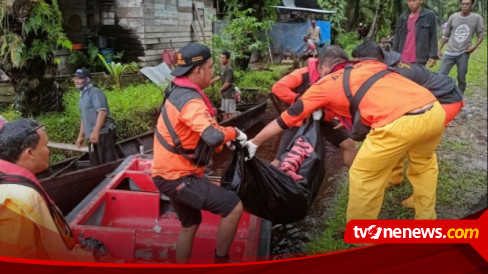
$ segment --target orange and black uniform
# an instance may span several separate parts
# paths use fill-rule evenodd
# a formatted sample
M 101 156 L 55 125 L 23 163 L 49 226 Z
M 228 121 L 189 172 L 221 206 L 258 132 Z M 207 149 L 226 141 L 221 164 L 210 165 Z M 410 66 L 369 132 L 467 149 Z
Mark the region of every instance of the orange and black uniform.
M 273 94 L 275 95 L 283 101 L 291 105 L 301 96 L 307 91 L 309 87 L 313 84 L 309 72 L 309 67 L 304 67 L 295 70 L 291 73 L 285 76 L 273 85 L 272 90 Z M 325 117 L 321 124 L 321 131 L 325 139 L 337 147 L 346 139 L 350 138 L 349 131 L 344 128 L 341 128 L 334 130 L 334 127 L 338 125 L 339 122 L 333 118 L 331 112 L 327 111 Z M 278 150 L 275 158 L 278 159 L 285 153 L 288 145 L 292 140 L 298 130 L 298 126 L 289 128 L 283 132 Z
M 397 57 L 393 59 L 392 64 L 396 72 L 403 76 L 428 89 L 437 99 L 446 113 L 446 119 L 444 125 L 447 126 L 456 116 L 464 105 L 462 92 L 456 85 L 455 80 L 446 75 L 436 73 L 429 70 L 424 66 L 417 64 L 413 64 L 402 62 L 400 54 L 396 54 L 393 52 L 389 52 L 390 56 Z M 391 176 L 389 180 L 392 185 L 401 184 L 404 180 L 403 176 L 404 170 L 404 159 L 400 159 L 397 165 L 393 168 Z
M 417 219 L 436 219 L 435 204 L 438 171 L 435 150 L 440 141 L 444 130 L 445 112 L 431 92 L 396 73 L 390 73 L 378 80 L 368 91 L 359 105 L 362 123 L 372 128 L 362 145 L 349 172 L 350 184 L 347 220 L 356 219 L 377 219 L 383 200 L 385 184 L 393 167 L 401 157 L 408 153 L 410 165 L 407 175 L 414 188 L 414 199 Z M 297 124 L 310 115 L 313 111 L 324 107 L 341 116 L 351 118 L 349 111 L 349 102 L 344 92 L 343 83 L 344 69 L 340 69 L 326 76 L 312 86 L 286 111 L 277 119 L 278 124 L 284 129 Z M 354 95 L 362 84 L 376 73 L 387 68 L 384 63 L 373 60 L 365 60 L 354 65 L 351 72 L 350 83 L 351 92 Z
M 205 166 L 196 166 L 194 162 L 181 155 L 168 150 L 161 143 L 155 135 L 154 142 L 154 157 L 152 171 L 153 180 L 160 191 L 171 198 L 174 207 L 184 227 L 201 223 L 201 217 L 200 208 L 226 217 L 239 202 L 239 198 L 235 194 L 214 185 L 203 177 Z M 195 87 L 172 85 L 167 89 L 166 98 L 162 108 L 162 112 L 157 123 L 157 130 L 167 143 L 175 145 L 161 115 L 166 115 L 180 140 L 183 148 L 189 150 L 194 150 L 201 139 L 211 147 L 217 147 L 236 138 L 237 131 L 232 127 L 221 127 L 212 117 L 200 93 L 196 91 Z
M 304 67 L 295 70 L 291 73 L 282 78 L 277 82 L 273 85 L 272 90 L 273 94 L 280 98 L 283 101 L 291 105 L 295 102 L 297 98 L 301 96 L 311 85 L 310 80 L 308 67 Z

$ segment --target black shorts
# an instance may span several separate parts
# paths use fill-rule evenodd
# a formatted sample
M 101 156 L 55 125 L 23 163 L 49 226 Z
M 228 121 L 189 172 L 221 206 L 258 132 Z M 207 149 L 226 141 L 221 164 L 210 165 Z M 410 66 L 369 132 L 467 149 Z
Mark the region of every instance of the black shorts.
M 334 120 L 328 122 L 322 121 L 320 127 L 322 136 L 328 141 L 337 147 L 346 139 L 350 138 L 350 132 L 344 128 L 334 129 L 340 122 L 334 119 Z M 299 127 L 290 127 L 283 132 L 278 150 L 275 159 L 280 159 L 281 155 L 283 155 L 286 151 L 286 149 L 290 142 L 292 142 L 293 138 L 298 131 Z
M 183 227 L 189 227 L 193 225 L 199 225 L 202 220 L 201 210 L 205 210 L 225 217 L 232 212 L 232 211 L 240 201 L 239 197 L 234 193 L 224 189 L 210 182 L 206 179 L 193 176 L 186 176 L 176 180 L 167 180 L 157 175 L 153 180 L 159 191 L 170 198 L 172 205 L 176 212 L 181 222 Z

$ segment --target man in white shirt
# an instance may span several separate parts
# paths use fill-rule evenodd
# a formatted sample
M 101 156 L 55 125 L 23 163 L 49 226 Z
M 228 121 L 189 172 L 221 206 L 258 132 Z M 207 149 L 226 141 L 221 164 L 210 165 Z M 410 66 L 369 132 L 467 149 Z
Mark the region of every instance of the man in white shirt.
M 307 32 L 307 37 L 313 41 L 316 47 L 318 46 L 319 41 L 321 41 L 322 40 L 320 32 L 320 27 L 316 26 L 316 20 L 312 20 L 311 22 L 312 26 L 310 27 L 309 28 Z

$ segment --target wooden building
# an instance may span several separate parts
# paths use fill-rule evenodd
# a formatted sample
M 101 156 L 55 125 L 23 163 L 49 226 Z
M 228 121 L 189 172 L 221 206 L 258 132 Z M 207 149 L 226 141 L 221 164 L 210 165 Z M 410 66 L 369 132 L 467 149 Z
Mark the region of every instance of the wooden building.
M 216 14 L 213 0 L 81 0 L 74 1 L 67 0 L 58 0 L 63 16 L 64 28 L 68 36 L 73 43 L 78 43 L 87 45 L 88 41 L 94 42 L 100 49 L 111 48 L 116 52 L 125 51 L 125 58 L 129 61 L 138 61 L 142 67 L 155 65 L 161 63 L 161 55 L 164 49 L 172 49 L 171 43 L 176 50 L 190 42 L 198 42 L 209 41 L 213 32 L 213 24 L 210 18 Z

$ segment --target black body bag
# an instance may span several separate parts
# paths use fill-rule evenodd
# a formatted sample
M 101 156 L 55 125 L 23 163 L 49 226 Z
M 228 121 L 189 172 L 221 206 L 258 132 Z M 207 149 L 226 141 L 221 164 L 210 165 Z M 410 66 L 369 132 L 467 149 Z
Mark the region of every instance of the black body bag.
M 278 168 L 263 160 L 256 156 L 246 162 L 243 157 L 247 156 L 247 149 L 234 142 L 236 148 L 230 165 L 226 170 L 222 177 L 221 184 L 225 189 L 235 192 L 240 198 L 243 204 L 244 208 L 252 214 L 268 220 L 274 223 L 286 224 L 300 220 L 306 216 L 309 202 L 308 197 L 308 190 L 300 184 L 298 184 L 289 176 Z
M 325 175 L 325 148 L 320 129 L 321 120 L 313 120 L 311 116 L 307 122 L 302 124 L 295 135 L 292 142 L 288 146 L 285 153 L 280 156 L 280 163 L 279 168 L 293 179 L 296 183 L 301 185 L 307 189 L 309 193 L 309 204 L 313 201 L 317 195 Z

